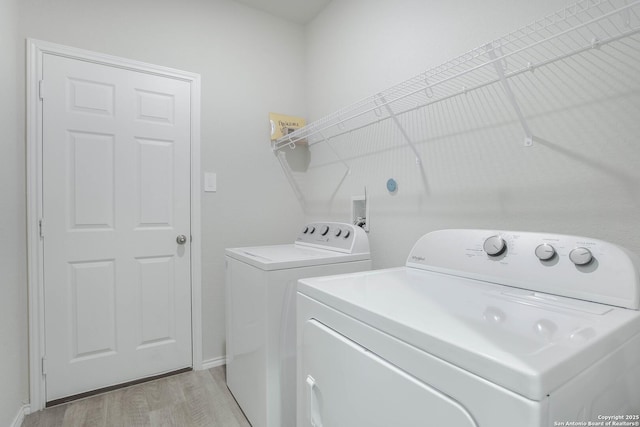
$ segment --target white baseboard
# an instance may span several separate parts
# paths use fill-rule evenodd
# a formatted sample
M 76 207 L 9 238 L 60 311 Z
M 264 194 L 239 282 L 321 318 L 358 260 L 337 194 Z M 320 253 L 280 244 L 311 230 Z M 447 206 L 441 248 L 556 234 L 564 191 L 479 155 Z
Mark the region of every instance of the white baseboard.
M 226 363 L 226 357 L 222 356 L 222 357 L 215 358 L 202 361 L 202 369 L 204 370 L 223 365 L 227 364 Z
M 30 413 L 30 405 L 28 404 L 24 404 L 23 406 L 19 408 L 18 412 L 10 426 L 11 427 L 21 427 L 25 417 L 27 415 Z

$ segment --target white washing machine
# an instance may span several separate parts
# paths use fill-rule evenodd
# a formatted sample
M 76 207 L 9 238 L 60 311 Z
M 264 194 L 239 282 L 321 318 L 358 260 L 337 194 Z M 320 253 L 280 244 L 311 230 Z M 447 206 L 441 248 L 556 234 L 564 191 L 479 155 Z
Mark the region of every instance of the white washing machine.
M 360 227 L 339 223 L 315 223 L 304 226 L 293 244 L 226 249 L 226 280 L 227 322 L 226 329 L 227 385 L 253 427 L 295 427 L 296 394 L 295 387 L 296 362 L 295 309 L 296 282 L 300 278 L 369 270 L 371 266 L 367 234 Z
M 581 425 L 640 425 L 640 276 L 638 258 L 619 247 L 596 239 L 539 233 L 471 230 L 443 230 L 424 235 L 412 249 L 405 267 L 303 280 L 298 283 L 298 426 L 353 427 L 365 426 L 534 427 Z

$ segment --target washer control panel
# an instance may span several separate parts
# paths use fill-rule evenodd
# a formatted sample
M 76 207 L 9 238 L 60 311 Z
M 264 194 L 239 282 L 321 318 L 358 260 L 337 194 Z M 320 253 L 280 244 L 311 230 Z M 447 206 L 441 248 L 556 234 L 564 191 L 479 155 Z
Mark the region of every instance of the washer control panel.
M 369 253 L 369 248 L 368 237 L 362 228 L 346 223 L 323 222 L 321 223 L 311 223 L 304 226 L 298 235 L 295 242 L 297 244 L 333 250 L 346 253 Z
M 610 243 L 592 238 L 544 233 L 485 230 L 439 230 L 425 235 L 416 243 L 407 260 L 407 267 L 436 271 L 531 290 L 635 309 L 640 309 L 640 260 L 636 255 L 623 248 Z

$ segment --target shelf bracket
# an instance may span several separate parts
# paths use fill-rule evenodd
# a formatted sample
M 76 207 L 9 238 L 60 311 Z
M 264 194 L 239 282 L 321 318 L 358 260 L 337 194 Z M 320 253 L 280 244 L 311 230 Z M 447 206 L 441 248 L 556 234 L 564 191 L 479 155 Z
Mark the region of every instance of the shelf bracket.
M 506 77 L 505 72 L 506 67 L 502 65 L 503 61 L 498 59 L 496 52 L 501 47 L 494 47 L 492 43 L 488 43 L 485 47 L 489 56 L 493 62 L 495 68 L 504 90 L 507 97 L 519 120 L 525 134 L 524 145 L 528 147 L 533 146 L 533 135 L 523 114 L 511 87 Z M 501 50 L 499 56 L 503 56 Z
M 271 141 L 271 146 L 274 153 L 276 153 L 282 149 L 286 147 L 288 147 L 292 150 L 296 148 L 296 143 L 292 140 L 291 136 L 286 136 L 279 139 L 275 141 Z
M 406 143 L 412 150 L 416 157 L 415 161 L 417 165 L 422 165 L 422 159 L 415 146 L 411 139 L 402 125 L 396 115 L 391 108 L 389 104 L 385 98 L 383 94 L 378 94 L 374 101 L 378 107 L 383 106 L 386 110 L 390 117 L 396 125 L 400 131 Z M 380 100 L 380 103 L 377 101 Z
M 326 138 L 324 134 L 320 131 L 319 134 L 334 154 L 336 157 L 343 165 L 346 169 L 345 176 L 351 174 L 351 168 L 346 162 L 339 154 L 333 145 L 330 140 L 332 138 Z
M 433 90 L 433 89 L 429 84 L 427 77 L 424 77 L 425 90 L 425 94 L 427 98 L 433 98 L 434 95 Z
M 292 139 L 290 135 L 288 137 L 289 142 L 288 144 L 289 148 L 293 150 L 294 148 L 295 150 L 296 146 Z
M 631 28 L 631 15 L 630 11 L 628 7 L 625 7 L 620 13 L 625 27 L 627 28 Z M 628 1 L 625 0 L 625 6 L 628 6 Z

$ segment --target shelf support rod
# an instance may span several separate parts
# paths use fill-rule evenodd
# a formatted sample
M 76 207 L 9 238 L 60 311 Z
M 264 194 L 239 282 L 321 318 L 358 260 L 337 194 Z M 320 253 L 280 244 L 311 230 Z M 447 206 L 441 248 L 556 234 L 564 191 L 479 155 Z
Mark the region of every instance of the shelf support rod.
M 374 103 L 378 105 L 377 99 L 381 100 L 381 105 L 384 106 L 387 112 L 400 131 L 405 141 L 409 146 L 415 155 L 416 157 L 415 161 L 417 165 L 422 165 L 422 161 L 421 157 L 411 139 L 395 114 L 386 100 L 383 94 L 379 93 Z
M 339 154 L 333 145 L 330 140 L 332 138 L 326 138 L 324 134 L 320 131 L 319 134 L 337 158 L 343 165 L 346 169 L 346 175 L 350 175 L 351 173 L 351 169 L 349 165 L 346 162 Z
M 497 73 L 507 97 L 515 112 L 525 133 L 525 138 L 524 145 L 528 147 L 533 146 L 533 135 L 523 114 L 511 87 L 505 75 L 505 68 L 501 65 L 503 61 L 499 61 L 495 51 L 500 47 L 494 47 L 492 43 L 490 43 L 485 46 L 489 56 L 492 60 Z M 500 56 L 503 57 L 502 52 L 500 52 Z

